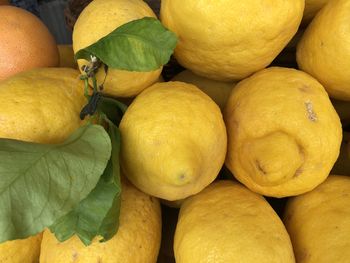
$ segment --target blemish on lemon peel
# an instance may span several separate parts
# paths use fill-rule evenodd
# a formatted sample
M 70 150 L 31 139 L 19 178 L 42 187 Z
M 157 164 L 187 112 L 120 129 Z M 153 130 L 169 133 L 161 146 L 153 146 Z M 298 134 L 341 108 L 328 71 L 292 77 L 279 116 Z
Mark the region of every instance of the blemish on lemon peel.
M 306 93 L 310 92 L 310 88 L 306 85 L 302 85 L 302 87 L 299 87 L 299 91 L 304 92 L 302 93 Z
M 305 105 L 308 115 L 308 119 L 313 122 L 316 122 L 317 120 L 317 116 L 313 109 L 313 105 L 311 101 L 307 101 L 306 100 Z
M 300 169 L 297 169 L 294 175 L 294 177 L 297 177 L 303 173 L 303 169 L 302 168 L 298 168 Z
M 181 181 L 185 179 L 185 177 L 186 177 L 184 173 L 180 174 L 179 178 Z
M 75 250 L 72 255 L 72 259 L 74 263 L 78 258 L 78 254 Z
M 258 160 L 256 160 L 256 165 L 259 171 L 261 171 L 265 176 L 267 173 L 263 168 Z

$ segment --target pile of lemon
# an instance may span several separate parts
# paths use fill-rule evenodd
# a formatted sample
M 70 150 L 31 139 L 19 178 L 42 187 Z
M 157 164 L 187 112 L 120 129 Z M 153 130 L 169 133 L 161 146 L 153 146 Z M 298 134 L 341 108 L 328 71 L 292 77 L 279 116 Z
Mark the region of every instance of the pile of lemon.
M 156 263 L 162 240 L 174 240 L 173 249 L 176 263 L 275 263 L 341 263 L 350 262 L 350 176 L 349 154 L 347 127 L 350 123 L 350 85 L 350 0 L 246 0 L 242 1 L 226 0 L 161 0 L 160 21 L 179 37 L 174 57 L 186 69 L 167 83 L 160 80 L 162 68 L 149 72 L 135 72 L 111 69 L 105 81 L 104 74 L 96 76 L 99 82 L 104 81 L 106 95 L 132 100 L 120 124 L 121 138 L 122 199 L 119 231 L 112 239 L 105 243 L 95 242 L 86 248 L 76 236 L 61 244 L 48 229 L 38 236 L 24 240 L 7 242 L 0 245 L 0 262 L 9 263 L 117 263 Z M 44 143 L 59 143 L 83 123 L 78 117 L 85 100 L 78 70 L 87 61 L 81 60 L 75 65 L 72 50 L 67 47 L 49 47 L 45 46 L 51 53 L 41 59 L 37 50 L 24 61 L 0 64 L 0 137 Z M 143 0 L 94 0 L 82 11 L 73 30 L 73 48 L 75 52 L 92 44 L 119 26 L 136 19 L 156 16 Z M 169 237 L 164 230 L 162 238 L 161 208 L 159 200 L 164 204 L 180 208 L 174 236 Z M 278 66 L 277 56 L 283 56 L 284 48 L 294 50 L 298 69 Z M 263 196 L 288 199 L 283 215 L 279 216 Z M 0 58 L 6 62 L 6 52 L 14 57 L 13 44 L 2 47 L 0 38 Z M 225 166 L 234 176 L 217 179 Z M 25 25 L 16 30 L 17 37 L 23 37 L 26 32 Z M 0 15 L 12 12 L 10 7 L 0 7 Z M 36 96 L 31 96 L 28 90 L 36 88 Z M 57 62 L 61 56 L 61 69 Z

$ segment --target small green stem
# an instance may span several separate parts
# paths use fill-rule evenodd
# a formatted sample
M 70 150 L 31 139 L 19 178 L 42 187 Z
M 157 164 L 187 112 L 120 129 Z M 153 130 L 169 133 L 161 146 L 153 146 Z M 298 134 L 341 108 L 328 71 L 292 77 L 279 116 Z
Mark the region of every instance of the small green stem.
M 87 98 L 88 102 L 90 98 L 89 93 L 89 87 L 88 78 L 85 78 L 84 81 L 84 96 Z
M 98 92 L 97 80 L 95 75 L 92 76 L 93 89 L 94 93 L 97 92 Z

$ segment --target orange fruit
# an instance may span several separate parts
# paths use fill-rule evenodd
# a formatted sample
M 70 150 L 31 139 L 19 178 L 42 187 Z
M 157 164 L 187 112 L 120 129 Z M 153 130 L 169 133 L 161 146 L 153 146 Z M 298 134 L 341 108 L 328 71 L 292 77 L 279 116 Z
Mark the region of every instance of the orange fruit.
M 45 25 L 34 15 L 23 9 L 11 6 L 0 6 L 0 15 L 1 19 L 0 28 L 0 81 L 16 74 L 16 73 L 39 67 L 51 67 L 58 66 L 59 62 L 59 55 L 55 40 Z

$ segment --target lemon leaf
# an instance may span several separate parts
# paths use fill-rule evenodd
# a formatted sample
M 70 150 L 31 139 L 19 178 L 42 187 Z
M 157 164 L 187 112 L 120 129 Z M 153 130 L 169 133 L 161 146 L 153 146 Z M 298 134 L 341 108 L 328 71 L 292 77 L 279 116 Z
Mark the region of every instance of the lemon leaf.
M 112 153 L 111 158 L 100 180 L 94 190 L 72 211 L 60 219 L 51 226 L 50 229 L 55 235 L 58 240 L 62 242 L 76 234 L 85 245 L 90 245 L 93 239 L 96 237 L 103 238 L 99 241 L 108 241 L 116 234 L 119 226 L 120 200 L 121 187 L 120 182 L 119 157 L 120 143 L 120 134 L 118 129 L 112 122 L 106 119 L 109 126 L 108 130 L 112 143 Z
M 125 24 L 117 28 L 109 34 L 99 40 L 95 43 L 79 51 L 75 55 L 76 59 L 82 59 L 91 60 L 91 56 L 95 56 L 110 68 L 134 71 L 152 71 L 157 69 L 168 62 L 175 48 L 177 42 L 177 38 L 175 34 L 164 27 L 157 18 L 146 17 L 141 19 L 135 20 Z
M 0 156 L 1 160 L 0 169 L 0 242 L 17 239 L 22 239 L 37 234 L 45 228 L 50 226 L 58 219 L 69 212 L 93 190 L 105 169 L 111 154 L 111 141 L 107 133 L 101 125 L 88 125 L 78 129 L 64 142 L 60 144 L 48 145 L 32 143 L 8 139 L 0 139 Z

